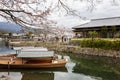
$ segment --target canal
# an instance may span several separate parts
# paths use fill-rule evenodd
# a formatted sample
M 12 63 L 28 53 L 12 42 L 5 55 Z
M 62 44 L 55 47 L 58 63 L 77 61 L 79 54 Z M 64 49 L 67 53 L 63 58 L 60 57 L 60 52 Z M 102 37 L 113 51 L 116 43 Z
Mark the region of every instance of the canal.
M 57 53 L 60 55 L 64 56 L 64 58 L 68 58 L 69 61 L 64 68 L 60 68 L 44 69 L 24 69 L 26 70 L 20 69 L 19 70 L 13 69 L 0 69 L 0 80 L 120 80 L 120 59 L 116 58 L 101 57 L 95 56 L 83 55 L 71 53 Z

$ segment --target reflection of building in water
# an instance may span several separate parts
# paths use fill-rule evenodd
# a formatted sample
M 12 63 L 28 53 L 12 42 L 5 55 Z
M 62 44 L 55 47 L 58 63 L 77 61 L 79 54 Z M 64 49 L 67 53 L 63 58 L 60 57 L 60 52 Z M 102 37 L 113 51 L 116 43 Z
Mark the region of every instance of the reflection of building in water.
M 22 80 L 22 74 L 19 72 L 9 72 L 9 75 L 8 72 L 0 72 L 0 80 Z
M 0 75 L 0 80 L 103 80 L 101 78 L 97 77 L 89 76 L 87 75 L 74 73 L 62 72 L 56 71 L 58 72 L 47 71 L 49 72 L 44 71 L 46 72 L 41 72 L 37 71 L 36 73 L 36 71 L 34 72 L 26 71 L 28 72 L 24 71 L 26 72 L 9 72 L 9 75 L 8 72 L 1 72 Z
M 54 72 L 54 80 L 102 80 L 102 79 L 98 77 L 88 76 L 87 76 L 83 74 L 72 73 L 62 72 Z

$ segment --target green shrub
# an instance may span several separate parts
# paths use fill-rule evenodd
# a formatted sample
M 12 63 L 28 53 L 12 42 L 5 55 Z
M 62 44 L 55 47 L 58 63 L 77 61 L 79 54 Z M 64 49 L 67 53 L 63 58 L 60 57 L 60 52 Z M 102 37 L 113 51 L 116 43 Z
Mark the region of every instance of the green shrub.
M 78 39 L 73 39 L 72 41 L 71 39 L 71 44 L 74 45 L 80 45 L 80 40 Z
M 94 39 L 77 39 L 79 40 L 75 39 L 77 40 L 72 40 L 71 42 L 78 45 L 82 47 L 96 48 L 111 50 L 120 50 L 120 40 L 112 40 L 108 39 L 110 40 L 104 39 L 96 38 Z

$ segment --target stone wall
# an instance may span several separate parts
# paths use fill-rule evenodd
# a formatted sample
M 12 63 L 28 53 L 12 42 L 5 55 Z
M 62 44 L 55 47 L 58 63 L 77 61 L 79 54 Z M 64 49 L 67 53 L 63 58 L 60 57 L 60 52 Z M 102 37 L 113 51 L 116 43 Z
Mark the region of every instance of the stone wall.
M 107 50 L 92 48 L 79 48 L 75 46 L 59 46 L 55 47 L 49 47 L 50 51 L 51 50 L 62 52 L 65 52 L 70 53 L 79 54 L 92 55 L 100 56 L 113 57 L 120 58 L 120 51 L 111 50 Z
M 77 46 L 71 46 L 62 44 L 58 44 L 54 43 L 55 44 L 51 43 L 48 43 L 50 44 L 44 43 L 45 44 L 41 43 L 35 42 L 37 43 L 33 42 L 25 42 L 23 43 L 13 43 L 10 45 L 15 46 L 33 46 L 40 47 L 38 46 L 46 47 L 50 50 L 59 51 L 60 52 L 64 52 L 76 54 L 80 54 L 91 55 L 101 56 L 112 57 L 120 58 L 120 51 L 110 50 L 106 50 L 94 48 L 81 48 Z

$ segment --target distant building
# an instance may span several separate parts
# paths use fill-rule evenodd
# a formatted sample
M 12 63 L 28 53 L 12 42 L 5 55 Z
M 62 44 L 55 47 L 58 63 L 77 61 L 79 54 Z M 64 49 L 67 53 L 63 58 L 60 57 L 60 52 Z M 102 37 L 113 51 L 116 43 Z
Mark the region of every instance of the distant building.
M 73 27 L 73 31 L 76 35 L 78 37 L 89 37 L 89 36 L 88 32 L 91 31 L 96 31 L 98 33 L 98 37 L 110 38 L 115 37 L 113 35 L 114 33 L 116 37 L 120 37 L 120 17 L 110 17 L 112 18 L 107 18 L 93 19 L 89 22 L 78 26 Z

